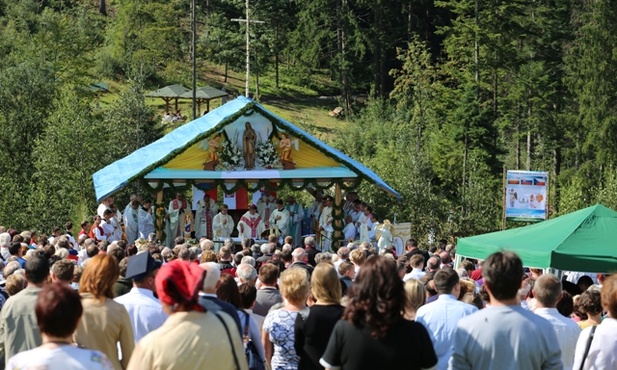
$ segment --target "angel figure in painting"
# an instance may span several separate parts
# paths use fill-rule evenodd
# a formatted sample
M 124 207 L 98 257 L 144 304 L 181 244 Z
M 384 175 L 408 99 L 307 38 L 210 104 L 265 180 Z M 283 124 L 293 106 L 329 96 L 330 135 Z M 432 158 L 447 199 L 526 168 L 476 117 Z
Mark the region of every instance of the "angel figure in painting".
M 200 145 L 201 148 L 207 151 L 207 156 L 206 160 L 203 164 L 205 170 L 214 170 L 216 166 L 219 162 L 218 150 L 220 146 L 219 141 L 221 136 L 216 136 L 208 140 L 204 140 Z
M 281 139 L 279 142 L 279 147 L 281 151 L 280 159 L 284 169 L 295 169 L 295 163 L 291 156 L 292 146 L 297 152 L 299 149 L 298 140 L 296 139 L 292 141 L 290 137 L 287 133 L 281 133 Z
M 289 137 L 286 133 L 281 133 L 282 138 L 279 143 L 279 147 L 281 148 L 281 160 L 284 161 L 291 161 L 291 141 Z

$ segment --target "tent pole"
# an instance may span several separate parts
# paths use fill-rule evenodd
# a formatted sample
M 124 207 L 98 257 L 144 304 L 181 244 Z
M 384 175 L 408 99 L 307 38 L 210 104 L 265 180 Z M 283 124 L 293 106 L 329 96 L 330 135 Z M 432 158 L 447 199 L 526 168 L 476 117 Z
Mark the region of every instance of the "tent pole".
M 455 256 L 454 267 L 455 269 L 458 268 L 463 260 L 463 256 L 459 254 L 456 254 Z
M 335 204 L 334 211 L 334 226 L 335 230 L 333 236 L 333 241 L 332 245 L 337 251 L 342 238 L 342 234 L 341 232 L 342 228 L 343 208 L 342 210 L 343 205 L 342 198 L 342 191 L 339 183 L 335 183 L 335 195 L 334 200 Z

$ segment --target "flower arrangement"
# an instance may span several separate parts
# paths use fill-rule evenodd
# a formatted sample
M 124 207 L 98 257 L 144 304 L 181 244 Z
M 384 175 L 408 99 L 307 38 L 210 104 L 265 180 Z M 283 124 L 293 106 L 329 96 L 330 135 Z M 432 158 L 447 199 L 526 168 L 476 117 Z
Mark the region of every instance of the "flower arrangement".
M 226 141 L 221 145 L 220 157 L 219 157 L 222 168 L 228 170 L 236 169 L 242 167 L 243 154 L 240 148 L 230 141 Z
M 267 140 L 265 141 L 259 141 L 256 146 L 256 161 L 258 166 L 264 168 L 283 168 L 278 154 L 275 145 L 271 141 Z

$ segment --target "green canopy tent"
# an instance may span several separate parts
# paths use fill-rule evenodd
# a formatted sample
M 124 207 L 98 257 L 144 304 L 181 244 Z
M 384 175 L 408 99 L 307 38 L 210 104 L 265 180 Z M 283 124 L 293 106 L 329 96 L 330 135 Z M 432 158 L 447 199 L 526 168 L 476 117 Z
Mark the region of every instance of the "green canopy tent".
M 500 250 L 509 250 L 517 253 L 521 258 L 525 266 L 537 268 L 552 268 L 562 270 L 593 272 L 606 272 L 617 271 L 617 212 L 602 205 L 599 204 L 540 223 L 523 227 L 459 239 L 457 243 L 457 252 L 459 256 L 484 259 L 491 254 Z
M 165 101 L 166 105 L 166 113 L 169 113 L 169 103 L 171 99 L 175 99 L 175 111 L 178 112 L 178 99 L 182 97 L 183 94 L 190 91 L 189 89 L 181 85 L 171 85 L 159 89 L 153 92 L 146 94 L 147 97 L 161 98 Z
M 196 100 L 198 107 L 198 112 L 202 111 L 201 110 L 201 103 L 205 101 L 207 104 L 207 109 L 206 113 L 210 111 L 210 100 L 225 97 L 229 95 L 227 92 L 220 90 L 210 86 L 203 86 L 199 87 L 195 90 Z M 182 98 L 192 99 L 193 95 L 193 91 L 191 90 L 181 95 L 181 99 Z

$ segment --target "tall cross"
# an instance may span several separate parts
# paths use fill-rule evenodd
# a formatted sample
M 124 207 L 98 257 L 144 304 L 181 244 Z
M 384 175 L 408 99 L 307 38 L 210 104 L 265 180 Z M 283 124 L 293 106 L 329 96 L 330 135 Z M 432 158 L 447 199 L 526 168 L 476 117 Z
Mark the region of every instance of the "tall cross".
M 256 20 L 249 20 L 249 0 L 246 0 L 246 19 L 231 19 L 231 21 L 240 22 L 246 22 L 246 72 L 245 91 L 245 95 L 248 99 L 249 95 L 249 89 L 250 67 L 250 40 L 249 23 L 258 23 L 262 24 L 266 22 L 262 21 Z

